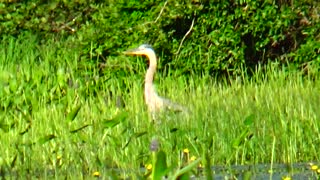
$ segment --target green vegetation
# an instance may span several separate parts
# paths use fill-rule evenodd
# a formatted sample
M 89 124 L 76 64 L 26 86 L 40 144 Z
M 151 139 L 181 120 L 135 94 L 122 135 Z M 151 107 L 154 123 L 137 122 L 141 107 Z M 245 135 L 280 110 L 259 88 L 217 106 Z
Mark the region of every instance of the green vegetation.
M 211 166 L 216 165 L 224 166 L 286 163 L 320 161 L 319 149 L 320 145 L 319 77 L 320 57 L 320 2 L 307 0 L 296 1 L 270 0 L 263 1 L 247 0 L 221 2 L 204 0 L 180 1 L 165 1 L 159 0 L 118 2 L 111 0 L 102 2 L 93 0 L 52 1 L 30 0 L 7 0 L 0 3 L 0 177 L 51 177 L 62 178 L 83 177 L 144 178 L 158 179 L 165 174 L 172 178 L 185 178 L 191 175 L 213 177 Z M 144 58 L 128 57 L 121 54 L 124 50 L 142 43 L 148 43 L 153 45 L 159 57 L 157 74 L 155 81 L 159 94 L 187 107 L 191 112 L 187 114 L 168 112 L 161 115 L 158 121 L 152 122 L 149 118 L 143 99 L 143 83 L 147 62 Z M 320 171 L 315 163 L 311 169 Z
M 53 0 L 49 2 L 38 0 L 9 0 L 0 4 L 0 34 L 17 36 L 23 31 L 30 31 L 39 35 L 43 43 L 54 35 L 55 40 L 68 39 L 69 43 L 80 48 L 81 57 L 87 57 L 91 60 L 104 62 L 111 57 L 118 57 L 117 53 L 125 48 L 145 43 L 151 44 L 164 58 L 161 65 L 175 69 L 179 69 L 182 74 L 186 74 L 206 72 L 215 76 L 225 76 L 240 75 L 243 67 L 248 68 L 248 74 L 254 73 L 256 65 L 267 65 L 270 61 L 292 66 L 307 73 L 317 73 L 319 68 L 320 40 L 320 20 L 319 12 L 320 2 L 308 0 L 295 1 L 273 0 L 260 1 L 252 0 L 229 1 L 203 0 L 181 1 L 158 0 L 138 1 L 115 1 L 75 0 L 69 1 Z M 196 59 L 196 61 L 185 61 L 188 59 Z
M 79 59 L 79 53 L 70 49 L 69 45 L 51 41 L 42 46 L 36 43 L 37 39 L 29 34 L 18 38 L 6 38 L 1 41 L 0 72 L 1 83 L 0 94 L 1 108 L 0 135 L 0 166 L 2 174 L 11 173 L 10 176 L 49 176 L 54 173 L 57 177 L 93 176 L 94 171 L 104 177 L 115 176 L 120 171 L 121 177 L 135 177 L 144 175 L 140 168 L 151 163 L 154 156 L 150 148 L 151 140 L 156 138 L 162 153 L 158 156 L 165 157 L 167 164 L 161 168 L 168 166 L 172 175 L 178 174 L 178 168 L 190 163 L 192 155 L 200 159 L 202 165 L 222 165 L 272 163 L 287 163 L 319 161 L 320 133 L 320 112 L 318 108 L 320 96 L 320 82 L 317 77 L 304 76 L 298 72 L 292 72 L 275 64 L 270 64 L 262 71 L 258 68 L 254 76 L 249 79 L 244 70 L 241 77 L 235 80 L 218 81 L 207 74 L 190 76 L 183 76 L 172 69 L 168 69 L 168 76 L 158 73 L 155 80 L 160 94 L 184 105 L 190 109 L 190 114 L 167 114 L 158 122 L 153 123 L 149 120 L 143 100 L 143 82 L 146 60 L 141 58 L 129 58 L 120 54 L 117 58 L 107 60 L 110 64 L 102 67 L 100 63 L 93 64 Z M 110 75 L 110 71 L 125 69 L 127 74 Z M 189 153 L 183 153 L 183 149 L 188 149 Z

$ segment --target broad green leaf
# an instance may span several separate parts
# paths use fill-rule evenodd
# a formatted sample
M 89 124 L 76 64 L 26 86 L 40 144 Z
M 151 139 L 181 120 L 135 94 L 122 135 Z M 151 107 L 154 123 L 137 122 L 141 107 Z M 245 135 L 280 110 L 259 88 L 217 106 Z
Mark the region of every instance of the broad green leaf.
M 105 128 L 112 128 L 118 124 L 122 122 L 128 117 L 128 113 L 124 111 L 119 113 L 116 116 L 111 119 L 103 121 L 103 124 Z
M 66 119 L 68 122 L 73 121 L 76 117 L 81 107 L 81 103 L 80 105 L 78 105 L 67 115 Z
M 53 134 L 49 134 L 51 135 L 47 135 L 39 139 L 38 142 L 41 144 L 43 144 L 57 137 Z
M 242 132 L 240 136 L 236 139 L 233 141 L 232 146 L 233 148 L 237 148 L 241 146 L 239 145 L 242 145 L 245 141 L 246 136 L 249 134 L 249 129 L 247 128 L 245 128 Z
M 0 123 L 0 129 L 1 129 L 5 132 L 9 132 L 10 129 L 14 127 L 14 123 L 12 124 Z
M 158 180 L 162 179 L 166 172 L 167 172 L 166 155 L 161 149 L 159 152 L 154 152 L 155 156 L 156 156 L 154 160 L 155 160 L 154 165 L 152 171 L 152 179 L 154 180 Z
M 246 118 L 244 121 L 244 125 L 249 126 L 251 126 L 253 124 L 255 116 L 256 115 L 252 114 L 247 117 Z

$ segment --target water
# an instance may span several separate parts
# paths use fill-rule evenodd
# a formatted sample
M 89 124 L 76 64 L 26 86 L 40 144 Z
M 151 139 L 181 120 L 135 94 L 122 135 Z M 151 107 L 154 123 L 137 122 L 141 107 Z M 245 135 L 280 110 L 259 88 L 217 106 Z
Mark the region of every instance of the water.
M 308 179 L 315 179 L 315 180 L 319 179 L 320 174 L 319 174 L 314 170 L 311 169 L 311 163 L 295 163 L 293 164 L 273 164 L 271 167 L 271 164 L 244 165 L 233 165 L 229 167 L 223 166 L 213 166 L 212 168 L 213 176 L 215 180 L 236 179 L 240 180 L 245 179 L 254 179 L 265 180 L 274 179 L 279 180 L 283 179 L 287 177 L 294 180 L 297 179 L 301 180 Z M 319 165 L 319 163 L 313 162 L 313 165 Z
M 271 179 L 276 180 L 281 180 L 287 178 L 291 180 L 320 180 L 320 170 L 318 173 L 314 170 L 311 169 L 311 164 L 320 167 L 320 162 L 313 162 L 311 163 L 305 163 L 283 164 L 267 164 L 245 165 L 218 166 L 212 166 L 213 179 L 218 180 L 267 180 Z M 50 178 L 69 177 L 73 174 L 79 174 L 79 172 L 74 172 L 71 170 L 66 172 L 62 172 L 57 169 L 53 169 L 41 170 L 37 169 L 39 170 L 23 172 L 11 171 L 10 172 L 0 171 L 0 178 L 13 178 L 15 179 L 22 176 L 29 177 L 46 178 L 44 179 Z M 133 170 L 127 170 L 112 168 L 106 168 L 105 172 L 101 172 L 101 178 L 108 176 L 108 172 L 113 172 L 112 175 L 122 175 L 126 174 L 130 176 L 131 175 L 146 174 L 146 168 L 141 168 L 139 173 Z M 198 168 L 197 175 L 193 175 L 190 179 L 207 179 L 204 175 L 204 168 Z M 82 172 L 83 177 L 93 177 L 92 172 Z

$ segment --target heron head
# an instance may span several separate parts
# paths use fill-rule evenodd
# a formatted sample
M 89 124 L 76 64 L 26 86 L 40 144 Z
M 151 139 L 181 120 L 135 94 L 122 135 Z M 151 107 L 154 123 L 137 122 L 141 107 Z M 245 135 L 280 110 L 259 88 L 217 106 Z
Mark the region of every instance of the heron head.
M 154 53 L 154 51 L 151 45 L 147 44 L 143 44 L 141 45 L 137 48 L 128 50 L 124 52 L 124 54 L 133 55 L 144 55 L 148 56 L 150 53 Z

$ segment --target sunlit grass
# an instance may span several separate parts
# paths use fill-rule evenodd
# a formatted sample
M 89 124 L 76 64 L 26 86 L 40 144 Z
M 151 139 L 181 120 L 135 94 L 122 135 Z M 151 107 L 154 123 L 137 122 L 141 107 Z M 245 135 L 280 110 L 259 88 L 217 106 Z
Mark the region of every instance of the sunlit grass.
M 236 80 L 218 81 L 208 76 L 178 76 L 171 74 L 165 77 L 159 73 L 155 79 L 159 94 L 187 107 L 190 111 L 187 115 L 170 113 L 166 114 L 157 123 L 150 120 L 143 101 L 143 81 L 145 69 L 145 60 L 124 57 L 110 58 L 103 69 L 99 69 L 99 63 L 89 63 L 79 59 L 79 54 L 59 44 L 36 46 L 34 42 L 30 43 L 10 39 L 0 44 L 0 78 L 1 82 L 0 95 L 1 104 L 0 109 L 0 150 L 1 154 L 0 167 L 9 172 L 37 172 L 41 174 L 50 170 L 63 174 L 67 177 L 74 173 L 83 176 L 101 176 L 114 174 L 112 168 L 123 170 L 122 177 L 133 176 L 143 167 L 151 163 L 150 141 L 155 137 L 159 140 L 161 149 L 167 153 L 168 164 L 181 166 L 183 163 L 181 159 L 186 148 L 193 157 L 203 157 L 207 152 L 212 165 L 251 164 L 268 163 L 287 163 L 319 161 L 320 131 L 319 91 L 320 85 L 319 80 L 311 80 L 296 73 L 277 70 L 272 66 L 264 73 L 258 72 L 257 77 L 249 78 L 245 76 Z M 117 64 L 118 74 L 113 72 Z M 79 112 L 72 116 L 79 106 Z M 135 65 L 140 70 L 134 71 Z

